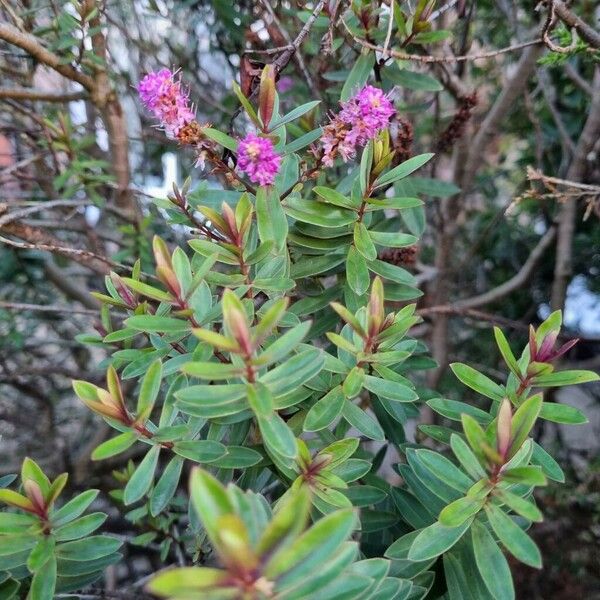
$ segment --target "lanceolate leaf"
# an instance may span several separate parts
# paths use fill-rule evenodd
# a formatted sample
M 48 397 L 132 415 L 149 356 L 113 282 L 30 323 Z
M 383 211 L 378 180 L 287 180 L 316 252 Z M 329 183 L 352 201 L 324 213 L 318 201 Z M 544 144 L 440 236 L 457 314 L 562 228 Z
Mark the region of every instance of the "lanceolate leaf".
M 471 528 L 473 546 L 477 567 L 489 592 L 498 600 L 513 600 L 515 596 L 510 569 L 505 557 L 493 538 L 484 525 L 476 521 Z

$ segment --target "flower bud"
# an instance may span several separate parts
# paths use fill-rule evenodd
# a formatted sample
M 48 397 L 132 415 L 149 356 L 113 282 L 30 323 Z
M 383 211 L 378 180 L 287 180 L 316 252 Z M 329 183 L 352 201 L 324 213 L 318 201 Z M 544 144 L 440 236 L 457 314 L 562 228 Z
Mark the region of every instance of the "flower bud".
M 497 449 L 501 457 L 505 458 L 509 449 L 511 440 L 511 430 L 512 410 L 510 401 L 505 397 L 501 405 L 498 413 L 497 428 Z
M 259 93 L 259 112 L 262 122 L 264 131 L 268 131 L 268 129 L 273 113 L 276 94 L 275 83 L 275 66 L 272 64 L 265 66 L 261 75 Z

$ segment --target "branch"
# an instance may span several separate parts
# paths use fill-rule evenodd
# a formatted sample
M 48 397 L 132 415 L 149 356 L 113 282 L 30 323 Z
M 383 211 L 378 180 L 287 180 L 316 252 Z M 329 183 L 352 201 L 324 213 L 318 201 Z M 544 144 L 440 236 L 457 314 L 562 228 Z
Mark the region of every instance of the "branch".
M 69 93 L 55 93 L 32 89 L 24 88 L 4 88 L 0 87 L 0 99 L 11 99 L 54 102 L 60 103 L 63 102 L 69 102 L 88 98 L 88 94 L 85 91 Z
M 441 314 L 461 316 L 465 318 L 471 318 L 479 321 L 490 322 L 501 326 L 524 331 L 528 331 L 529 327 L 527 324 L 497 315 L 469 308 L 462 308 L 457 306 L 445 305 L 424 308 L 416 311 L 418 315 L 425 317 L 430 315 Z
M 48 280 L 68 298 L 72 299 L 79 302 L 84 306 L 90 309 L 95 310 L 97 315 L 101 306 L 100 302 L 90 294 L 89 290 L 76 284 L 72 277 L 65 277 L 64 270 L 58 267 L 51 258 L 44 262 L 44 273 Z
M 0 235 L 0 242 L 9 246 L 21 249 L 44 250 L 64 256 L 89 268 L 99 274 L 104 275 L 109 274 L 111 267 L 120 266 L 110 259 L 86 250 L 77 249 L 67 246 L 59 239 L 44 231 L 18 222 L 11 222 L 3 225 L 1 231 L 25 241 L 19 242 Z
M 394 58 L 413 61 L 430 64 L 435 63 L 453 63 L 480 60 L 492 58 L 499 55 L 516 51 L 533 46 L 539 46 L 544 41 L 540 38 L 492 51 L 477 54 L 461 55 L 436 56 L 411 54 L 392 49 L 388 49 L 374 44 L 356 36 L 349 28 L 344 19 L 342 17 L 341 21 L 346 30 L 353 40 L 364 47 Z
M 281 72 L 287 65 L 294 56 L 296 62 L 306 82 L 314 95 L 320 98 L 320 93 L 310 75 L 302 56 L 297 51 L 308 35 L 313 24 L 324 7 L 325 0 L 319 1 L 310 16 L 301 30 L 293 41 L 281 23 L 269 0 L 262 0 L 263 5 L 273 20 L 282 35 L 289 45 L 273 63 L 277 72 Z
M 575 232 L 577 211 L 577 201 L 575 197 L 567 200 L 562 204 L 559 216 L 559 224 L 553 285 L 552 286 L 551 305 L 554 310 L 563 308 L 565 301 L 567 289 L 572 273 L 572 243 Z M 579 182 L 584 178 L 590 156 L 600 134 L 600 68 L 596 67 L 593 88 L 592 100 L 587 118 L 577 144 L 571 164 L 565 178 L 573 182 Z
M 552 226 L 540 239 L 519 271 L 511 278 L 504 283 L 482 294 L 466 299 L 456 301 L 452 305 L 457 309 L 467 309 L 479 307 L 499 300 L 527 283 L 545 252 L 553 243 L 556 237 L 557 231 L 556 226 Z
M 94 80 L 87 75 L 76 70 L 70 66 L 61 63 L 61 58 L 44 47 L 35 36 L 22 32 L 12 25 L 5 23 L 0 23 L 0 39 L 1 39 L 24 50 L 40 62 L 52 68 L 65 77 L 80 84 L 87 90 L 91 92 L 95 89 Z
M 313 11 L 303 27 L 296 37 L 291 43 L 291 47 L 282 53 L 282 55 L 276 59 L 275 64 L 278 70 L 281 71 L 288 64 L 292 57 L 307 37 L 315 21 L 323 9 L 326 0 L 320 0 L 315 7 Z M 272 14 L 272 9 L 269 2 L 263 2 L 268 11 Z
M 468 192 L 477 171 L 481 167 L 485 149 L 497 131 L 505 117 L 514 107 L 517 99 L 521 96 L 529 81 L 531 74 L 535 71 L 538 59 L 544 51 L 544 47 L 538 44 L 527 49 L 523 54 L 517 65 L 513 75 L 507 82 L 480 126 L 470 145 L 462 176 L 458 184 L 462 189 L 464 194 Z
M 562 0 L 544 0 L 549 9 L 555 13 L 567 27 L 575 29 L 581 38 L 594 48 L 600 48 L 600 33 L 593 28 L 572 12 Z

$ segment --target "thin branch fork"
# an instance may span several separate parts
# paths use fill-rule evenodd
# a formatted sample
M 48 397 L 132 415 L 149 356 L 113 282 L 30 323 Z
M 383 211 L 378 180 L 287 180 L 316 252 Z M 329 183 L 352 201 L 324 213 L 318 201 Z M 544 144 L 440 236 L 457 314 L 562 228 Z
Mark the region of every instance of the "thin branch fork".
M 591 194 L 600 194 L 600 186 L 582 183 L 550 176 L 544 174 L 540 171 L 528 166 L 527 171 L 527 178 L 531 181 L 541 181 L 546 185 L 555 186 L 562 186 L 582 191 L 582 193 L 587 192 Z
M 544 4 L 547 5 L 551 12 L 559 18 L 566 26 L 575 30 L 581 38 L 591 46 L 595 48 L 600 48 L 600 33 L 572 12 L 565 3 L 560 0 L 543 0 Z

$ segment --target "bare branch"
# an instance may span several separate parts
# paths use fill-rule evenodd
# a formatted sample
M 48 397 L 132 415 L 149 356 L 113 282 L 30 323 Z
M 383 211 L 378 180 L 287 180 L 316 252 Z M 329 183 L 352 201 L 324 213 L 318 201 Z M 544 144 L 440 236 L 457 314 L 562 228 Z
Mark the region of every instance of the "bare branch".
M 89 97 L 85 91 L 69 93 L 55 93 L 32 89 L 24 88 L 4 88 L 0 87 L 0 99 L 11 99 L 55 102 L 60 103 L 80 100 Z
M 95 84 L 93 79 L 89 76 L 76 70 L 72 67 L 61 63 L 60 57 L 44 47 L 35 36 L 22 32 L 12 25 L 5 23 L 0 23 L 0 39 L 1 39 L 22 49 L 42 63 L 52 68 L 65 77 L 80 84 L 87 90 L 91 92 L 95 89 Z
M 351 31 L 343 18 L 340 19 L 346 30 L 353 40 L 364 47 L 394 58 L 430 64 L 439 63 L 454 63 L 487 59 L 533 46 L 539 46 L 543 40 L 539 38 L 500 49 L 482 53 L 467 55 L 452 55 L 442 56 L 420 55 L 407 53 L 392 49 L 388 49 L 374 44 L 356 36 Z
M 556 227 L 552 226 L 540 239 L 519 271 L 511 278 L 504 283 L 482 294 L 466 299 L 459 300 L 453 303 L 453 306 L 458 309 L 474 308 L 495 302 L 501 299 L 527 283 L 545 252 L 553 243 L 556 237 L 557 231 Z

